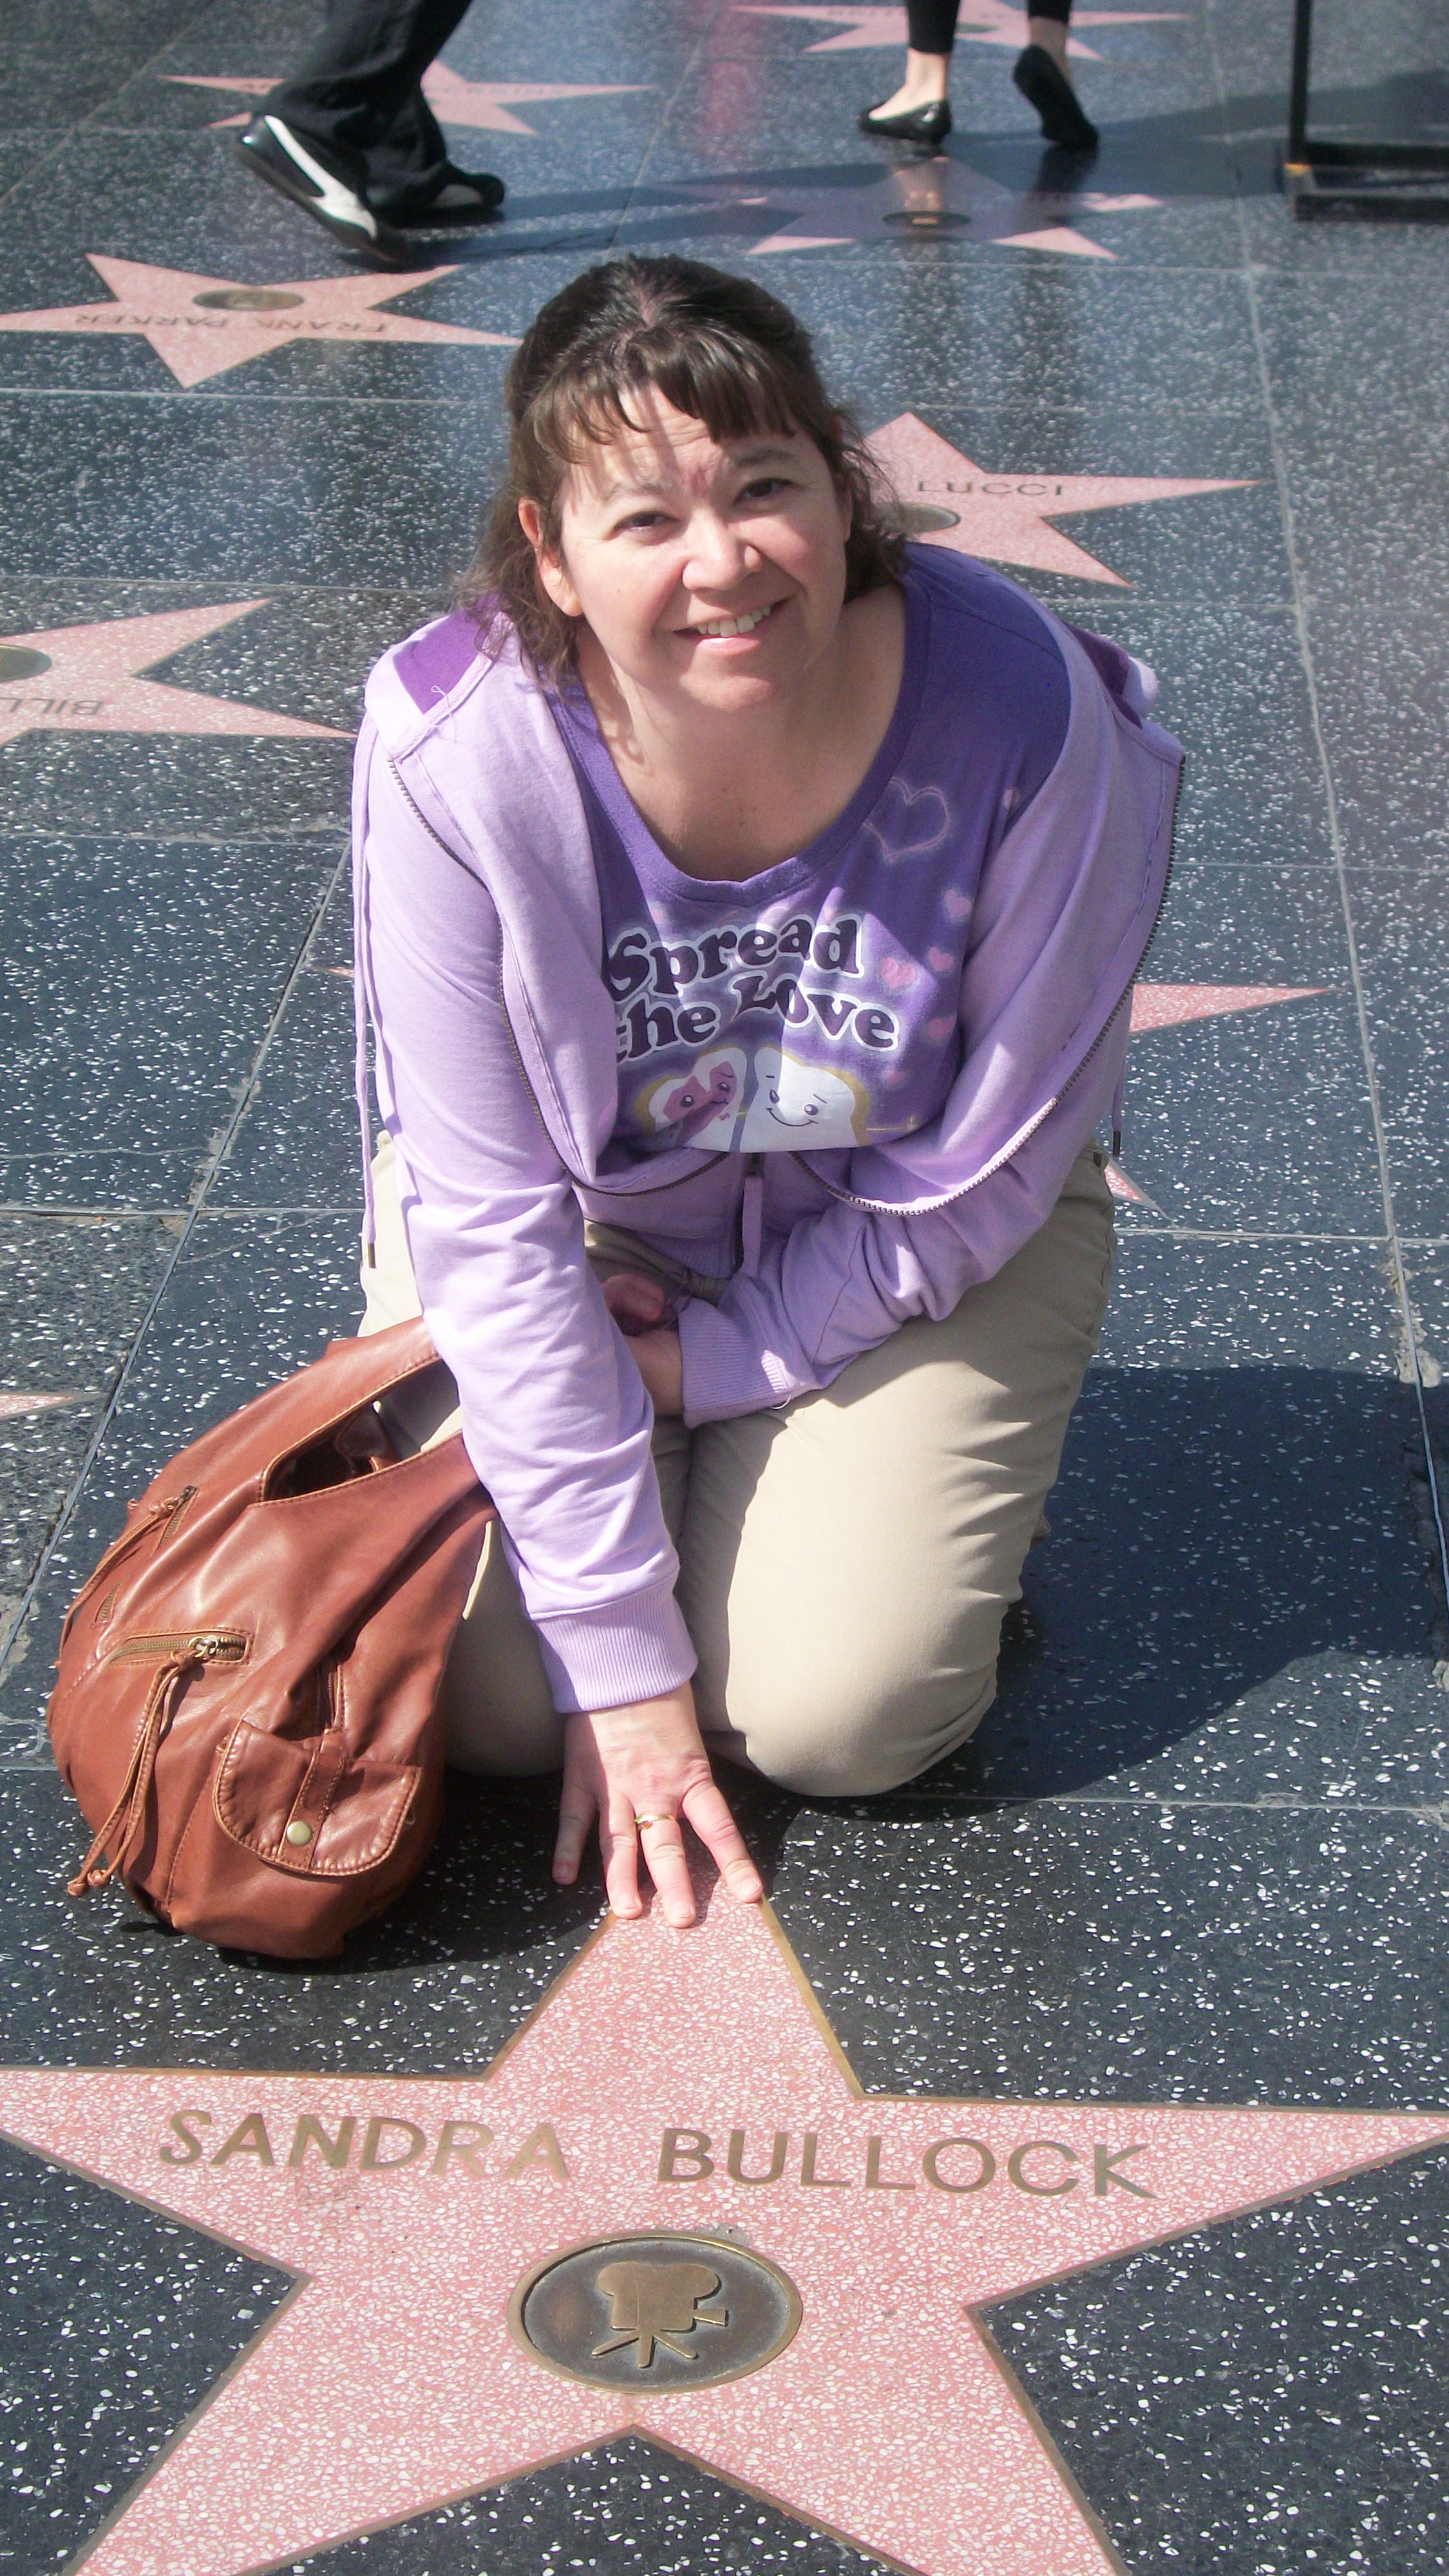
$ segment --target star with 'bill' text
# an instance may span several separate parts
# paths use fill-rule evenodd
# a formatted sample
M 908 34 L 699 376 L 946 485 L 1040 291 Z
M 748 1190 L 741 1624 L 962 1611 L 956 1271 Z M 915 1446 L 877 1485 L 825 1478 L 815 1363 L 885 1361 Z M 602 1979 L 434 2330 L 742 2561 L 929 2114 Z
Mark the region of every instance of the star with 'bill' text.
M 152 666 L 269 604 L 260 599 L 0 635 L 0 746 L 32 731 L 254 735 L 346 739 L 334 728 L 143 677 Z

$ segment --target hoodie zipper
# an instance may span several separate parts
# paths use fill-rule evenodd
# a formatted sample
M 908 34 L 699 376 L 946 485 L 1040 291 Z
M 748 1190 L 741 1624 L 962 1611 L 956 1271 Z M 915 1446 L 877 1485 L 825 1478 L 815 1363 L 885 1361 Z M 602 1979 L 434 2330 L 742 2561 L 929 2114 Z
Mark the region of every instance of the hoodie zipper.
M 1176 839 L 1184 763 L 1179 769 L 1169 833 L 1169 851 L 1157 905 L 1122 996 L 1100 1032 L 1028 1135 L 1040 1124 L 1079 1081 L 1114 1028 L 1155 939 L 1166 904 L 1175 865 Z M 885 1215 L 931 1212 L 953 1204 L 990 1179 L 1012 1155 L 1001 1154 L 960 1191 L 931 1203 L 931 1210 L 901 1210 L 891 1204 L 870 1200 L 836 1186 L 797 1153 L 794 1157 L 806 1174 L 838 1202 Z M 1022 1137 L 1012 1147 L 1013 1154 L 1026 1139 Z

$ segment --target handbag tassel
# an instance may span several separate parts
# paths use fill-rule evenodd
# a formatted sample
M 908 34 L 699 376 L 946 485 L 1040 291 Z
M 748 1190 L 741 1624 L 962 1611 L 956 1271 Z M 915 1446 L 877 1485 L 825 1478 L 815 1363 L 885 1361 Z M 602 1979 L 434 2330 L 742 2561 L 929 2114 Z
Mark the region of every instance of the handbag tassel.
M 143 1826 L 158 1751 L 170 1722 L 172 1697 L 177 1683 L 205 1657 L 195 1650 L 169 1659 L 158 1671 L 148 1697 L 142 1723 L 119 1796 L 97 1834 L 76 1876 L 67 1885 L 67 1894 L 78 1899 L 105 1886 L 119 1873 Z M 120 1829 L 110 1859 L 104 1857 L 119 1824 Z

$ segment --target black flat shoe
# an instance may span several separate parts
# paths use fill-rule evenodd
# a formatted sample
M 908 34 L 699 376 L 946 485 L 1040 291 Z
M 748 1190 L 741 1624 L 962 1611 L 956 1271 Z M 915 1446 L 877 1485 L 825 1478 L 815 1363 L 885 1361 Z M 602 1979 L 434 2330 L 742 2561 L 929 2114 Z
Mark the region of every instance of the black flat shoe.
M 1013 68 L 1012 77 L 1017 88 L 1037 112 L 1043 134 L 1050 143 L 1081 153 L 1095 152 L 1099 144 L 1099 133 L 1083 112 L 1072 85 L 1042 46 L 1030 44 L 1021 52 Z
M 939 146 L 951 130 L 952 118 L 949 101 L 943 100 L 883 117 L 875 107 L 863 110 L 858 120 L 860 130 L 867 135 L 879 138 L 905 140 L 933 147 Z

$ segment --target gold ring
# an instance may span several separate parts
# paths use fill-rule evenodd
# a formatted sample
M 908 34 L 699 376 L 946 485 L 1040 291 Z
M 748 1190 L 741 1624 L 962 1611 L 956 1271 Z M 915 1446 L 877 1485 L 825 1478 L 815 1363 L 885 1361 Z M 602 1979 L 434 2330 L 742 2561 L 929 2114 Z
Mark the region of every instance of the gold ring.
M 636 1814 L 633 1820 L 636 1830 L 655 1825 L 677 1823 L 677 1818 L 672 1815 L 646 1815 Z

